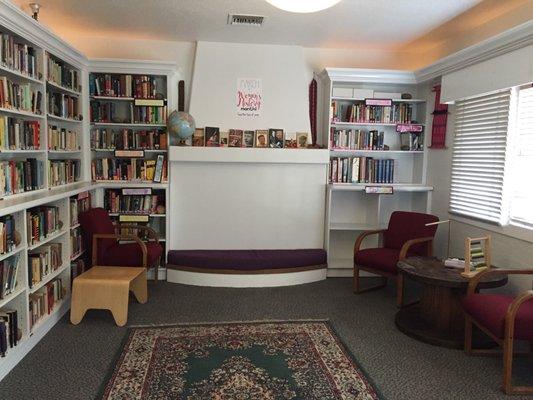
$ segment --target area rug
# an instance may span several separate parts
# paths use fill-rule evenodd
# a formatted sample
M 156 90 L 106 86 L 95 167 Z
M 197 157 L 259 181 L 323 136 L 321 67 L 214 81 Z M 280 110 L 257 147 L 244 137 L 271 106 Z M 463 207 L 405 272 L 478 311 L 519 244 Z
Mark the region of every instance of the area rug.
M 252 322 L 163 326 L 132 328 L 113 373 L 104 390 L 103 399 L 131 399 L 245 400 L 303 399 L 307 400 L 346 399 L 362 400 L 379 399 L 378 394 L 339 339 L 327 321 L 276 321 L 272 322 Z

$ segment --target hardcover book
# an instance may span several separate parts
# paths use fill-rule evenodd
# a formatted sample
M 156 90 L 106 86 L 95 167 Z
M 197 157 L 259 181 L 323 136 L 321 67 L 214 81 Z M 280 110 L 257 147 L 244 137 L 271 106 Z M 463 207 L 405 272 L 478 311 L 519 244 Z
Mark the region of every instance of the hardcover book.
M 269 129 L 269 147 L 274 148 L 283 148 L 284 146 L 284 133 L 282 129 Z
M 218 147 L 220 142 L 220 131 L 218 127 L 206 127 L 205 130 L 205 146 L 210 147 Z
M 229 132 L 225 131 L 226 132 L 220 132 L 220 137 L 219 146 L 222 147 L 228 147 L 229 137 Z
M 266 130 L 256 130 L 255 135 L 255 147 L 261 148 L 265 148 L 268 147 L 268 142 L 269 144 L 268 137 L 268 131 Z
M 244 131 L 243 138 L 243 147 L 249 147 L 247 148 L 254 147 L 254 131 L 246 130 L 248 131 Z
M 230 129 L 229 134 L 229 147 L 243 147 L 243 132 L 242 130 L 238 130 Z

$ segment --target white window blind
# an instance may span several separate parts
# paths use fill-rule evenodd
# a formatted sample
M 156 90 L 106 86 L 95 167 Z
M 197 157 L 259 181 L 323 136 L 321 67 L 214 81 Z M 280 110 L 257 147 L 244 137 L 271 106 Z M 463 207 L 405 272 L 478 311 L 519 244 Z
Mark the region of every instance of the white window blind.
M 511 90 L 507 90 L 457 102 L 455 114 L 455 132 L 452 165 L 450 204 L 450 212 L 494 223 L 502 224 L 504 203 L 503 189 L 506 158 L 507 136 Z
M 533 228 L 533 186 L 530 179 L 533 168 L 533 87 L 518 90 L 518 102 L 516 124 L 516 136 L 513 142 L 512 173 L 512 180 L 510 206 L 510 223 L 514 225 L 520 225 L 529 228 Z

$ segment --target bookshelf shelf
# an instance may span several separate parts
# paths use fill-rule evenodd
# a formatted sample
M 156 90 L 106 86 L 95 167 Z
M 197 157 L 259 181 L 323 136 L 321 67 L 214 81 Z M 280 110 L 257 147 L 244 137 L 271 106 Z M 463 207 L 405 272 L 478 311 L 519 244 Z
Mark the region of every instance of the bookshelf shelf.
M 65 87 L 54 82 L 50 80 L 47 80 L 46 82 L 48 86 L 52 87 L 51 88 L 63 93 L 68 94 L 75 96 L 81 96 L 81 92 Z
M 338 156 L 336 155 L 346 156 L 347 154 L 354 155 L 360 154 L 363 155 L 423 155 L 425 151 L 420 151 L 416 150 L 412 151 L 394 150 L 366 150 L 344 149 L 335 148 L 330 151 L 331 156 Z
M 82 152 L 82 150 L 48 150 L 48 153 L 51 154 L 64 155 L 81 154 Z
M 330 230 L 341 231 L 360 231 L 373 230 L 382 229 L 386 228 L 386 225 L 381 224 L 373 224 L 351 223 L 340 222 L 334 223 L 336 222 L 330 222 Z
M 22 294 L 25 293 L 26 290 L 24 286 L 19 284 L 15 290 L 11 293 L 2 299 L 0 299 L 0 308 L 4 307 L 6 305 Z
M 48 112 L 47 117 L 52 120 L 64 122 L 69 123 L 77 123 L 75 124 L 81 123 L 84 121 L 80 120 L 69 118 L 57 116 L 49 113 Z
M 160 188 L 168 188 L 168 182 L 159 183 L 155 183 L 151 181 L 138 181 L 116 180 L 97 180 L 93 182 L 102 185 L 101 188 L 124 187 L 146 187 L 148 186 L 155 189 Z
M 5 66 L 0 64 L 0 73 L 4 73 L 9 75 L 15 77 L 26 80 L 33 83 L 42 85 L 44 84 L 42 80 L 35 78 L 31 76 Z
M 76 223 L 70 226 L 70 230 L 73 230 L 81 226 L 80 223 Z
M 126 149 L 129 151 L 143 151 L 146 153 L 168 153 L 168 149 L 144 149 L 140 148 L 142 149 Z M 122 150 L 120 149 L 91 149 L 91 151 L 95 152 L 108 153 L 112 153 L 116 150 Z
M 388 123 L 365 122 L 332 122 L 330 127 L 345 129 L 345 128 L 356 127 L 363 127 L 367 126 L 376 127 L 395 127 L 399 124 L 401 124 L 400 122 Z M 424 126 L 426 125 L 424 124 L 418 124 Z
M 86 250 L 84 250 L 82 251 L 77 253 L 71 256 L 70 259 L 71 262 L 76 260 L 82 256 L 86 253 Z
M 106 126 L 113 127 L 136 128 L 164 128 L 167 126 L 164 124 L 153 124 L 131 123 L 122 123 L 102 122 L 91 122 L 91 125 L 95 126 L 99 126 L 106 127 Z
M 432 191 L 434 187 L 421 184 L 397 183 L 390 184 L 376 183 L 330 183 L 329 188 L 333 191 L 365 191 L 365 187 L 370 186 L 381 187 L 379 186 L 387 187 L 391 187 L 392 185 L 394 191 L 415 192 L 425 192 Z
M 51 234 L 45 238 L 43 240 L 28 246 L 28 250 L 33 250 L 55 239 L 59 238 L 68 232 L 67 231 L 66 229 L 61 229 Z
M 93 100 L 106 101 L 125 101 L 130 102 L 135 100 L 135 98 L 133 97 L 128 97 L 108 96 L 99 96 L 91 95 L 91 99 Z
M 26 149 L 6 150 L 0 149 L 0 154 L 45 154 L 46 152 L 46 150 L 33 149 L 29 149 L 25 150 Z
M 63 265 L 52 272 L 43 277 L 43 279 L 34 286 L 29 289 L 29 293 L 34 293 L 45 286 L 48 283 L 58 276 L 70 267 L 70 264 L 65 264 L 67 265 Z
M 6 108 L 0 107 L 0 113 L 4 113 L 21 117 L 37 118 L 40 119 L 44 118 L 44 115 L 38 114 L 31 112 L 28 111 L 9 108 Z
M 48 189 L 46 188 L 40 188 L 40 189 L 24 191 L 22 192 L 12 194 L 8 194 L 1 196 L 0 195 L 0 199 L 5 200 L 9 199 L 10 200 L 16 200 L 23 199 L 30 194 L 36 194 L 44 192 Z
M 165 218 L 166 216 L 166 214 L 158 214 L 138 213 L 132 212 L 130 213 L 126 212 L 123 212 L 119 213 L 109 213 L 109 216 L 114 217 L 118 217 L 122 215 L 128 215 L 143 216 L 147 216 L 151 218 Z
M 415 103 L 413 104 L 421 103 L 425 103 L 428 101 L 424 99 L 398 99 L 392 98 L 394 99 L 391 99 L 393 103 Z M 365 98 L 341 97 L 343 96 L 332 96 L 331 98 L 332 100 L 347 101 L 360 102 L 365 101 Z
M 70 294 L 59 301 L 55 303 L 53 308 L 49 314 L 44 315 L 31 327 L 30 331 L 30 335 L 37 333 L 41 328 L 41 327 L 45 326 L 46 322 L 53 317 L 62 309 L 64 305 L 70 303 Z
M 26 246 L 24 245 L 20 245 L 11 251 L 0 255 L 0 261 L 2 261 L 17 254 L 22 251 L 26 249 Z

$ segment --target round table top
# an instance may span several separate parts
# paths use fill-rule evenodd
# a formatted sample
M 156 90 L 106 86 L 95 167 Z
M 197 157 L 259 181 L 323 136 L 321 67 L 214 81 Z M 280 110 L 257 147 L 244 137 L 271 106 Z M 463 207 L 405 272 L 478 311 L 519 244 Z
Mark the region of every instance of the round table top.
M 425 257 L 410 257 L 403 260 L 398 263 L 398 269 L 411 279 L 416 280 L 420 282 L 437 286 L 461 289 L 467 290 L 469 279 L 461 276 L 462 269 L 444 267 L 444 262 L 435 258 Z M 482 279 L 478 286 L 480 288 L 492 288 L 502 286 L 507 283 L 507 276 L 498 274 L 491 274 Z

